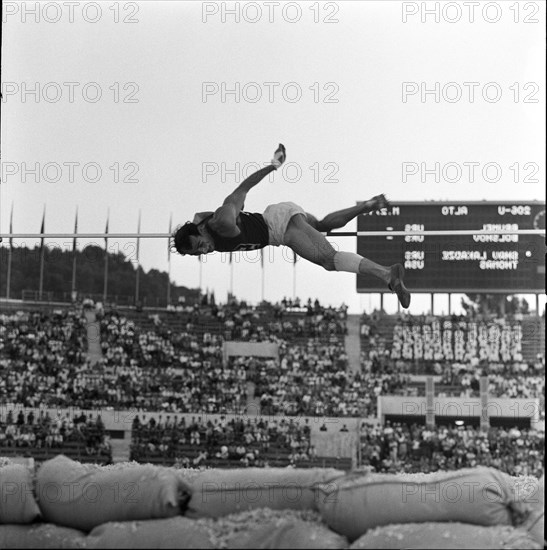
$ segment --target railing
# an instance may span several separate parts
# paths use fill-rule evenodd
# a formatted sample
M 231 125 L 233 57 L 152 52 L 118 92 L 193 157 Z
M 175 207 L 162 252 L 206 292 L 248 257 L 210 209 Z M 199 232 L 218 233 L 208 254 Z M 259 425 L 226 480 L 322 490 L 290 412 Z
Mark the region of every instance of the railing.
M 112 460 L 111 454 L 101 453 L 96 452 L 92 453 L 87 453 L 85 446 L 77 445 L 73 445 L 66 443 L 59 447 L 41 447 L 19 446 L 0 446 L 0 456 L 22 456 L 26 458 L 33 458 L 37 462 L 41 462 L 55 457 L 61 454 L 80 462 L 97 463 L 109 464 Z
M 62 292 L 44 291 L 40 294 L 39 290 L 32 290 L 26 289 L 21 291 L 21 299 L 25 302 L 35 302 L 47 304 L 56 303 L 61 303 L 69 305 L 74 303 L 73 297 L 71 292 Z M 135 307 L 136 303 L 135 296 L 126 295 L 108 294 L 105 302 L 103 293 L 78 293 L 78 300 L 90 299 L 96 302 L 100 302 L 104 305 L 114 305 L 124 307 Z M 141 306 L 146 308 L 155 307 L 165 309 L 168 304 L 167 299 L 162 297 L 157 297 L 143 296 L 139 301 Z

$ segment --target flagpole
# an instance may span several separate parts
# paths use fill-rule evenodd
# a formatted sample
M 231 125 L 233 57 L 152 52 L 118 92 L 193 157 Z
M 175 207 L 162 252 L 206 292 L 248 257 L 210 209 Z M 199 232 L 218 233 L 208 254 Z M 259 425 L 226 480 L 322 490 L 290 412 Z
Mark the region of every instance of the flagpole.
M 78 238 L 74 237 L 73 242 L 73 259 L 72 280 L 71 291 L 73 296 L 75 297 L 76 287 L 76 273 L 77 257 L 76 253 L 77 239 Z M 76 209 L 74 234 L 77 234 L 78 228 L 78 206 Z
M 230 294 L 233 298 L 233 265 L 232 252 L 230 252 L 229 260 L 230 264 Z
M 40 256 L 40 267 L 39 290 L 39 300 L 42 301 L 43 289 L 44 262 L 44 237 L 43 237 L 45 230 L 45 218 L 46 208 L 44 204 L 42 224 L 40 234 L 42 235 L 41 239 Z
M 108 263 L 109 259 L 108 254 L 108 238 L 109 237 L 105 236 L 105 258 L 103 290 L 103 303 L 105 306 L 107 302 L 108 282 Z M 105 235 L 108 235 L 109 231 L 109 218 L 110 210 L 108 207 L 107 214 L 107 218 L 105 230 Z
M 295 252 L 293 250 L 293 300 L 297 299 L 296 298 L 296 268 L 297 256 Z
M 263 249 L 260 250 L 261 256 L 261 297 L 263 303 L 265 300 L 265 280 L 264 259 L 264 254 Z
M 296 297 L 296 264 L 294 264 L 293 267 L 293 301 Z
M 9 239 L 8 256 L 7 276 L 6 287 L 6 297 L 9 301 L 10 298 L 11 282 L 12 258 L 12 253 L 13 239 L 11 238 Z M 11 206 L 10 221 L 10 233 L 14 232 L 13 231 L 13 201 Z
M 202 287 L 202 279 L 203 269 L 202 271 L 203 262 L 201 256 L 201 255 L 198 256 L 199 268 L 199 290 L 201 295 Z
M 139 300 L 140 280 L 140 263 L 139 259 L 140 245 L 140 239 L 138 236 L 137 239 L 136 255 L 137 261 L 136 281 L 135 294 L 135 305 L 136 307 Z M 141 210 L 139 209 L 138 223 L 137 234 L 140 235 L 141 221 Z
M 171 242 L 169 237 L 168 242 L 168 267 L 167 290 L 167 307 L 171 302 L 171 284 L 170 280 L 171 268 Z M 172 214 L 171 212 L 169 222 L 169 235 L 172 231 Z

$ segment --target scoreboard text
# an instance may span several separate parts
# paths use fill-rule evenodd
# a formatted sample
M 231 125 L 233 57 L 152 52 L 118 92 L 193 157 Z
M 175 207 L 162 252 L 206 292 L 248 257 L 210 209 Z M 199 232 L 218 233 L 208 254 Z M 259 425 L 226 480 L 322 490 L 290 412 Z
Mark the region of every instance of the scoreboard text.
M 358 217 L 358 231 L 405 231 L 405 236 L 358 236 L 357 241 L 357 253 L 385 266 L 397 263 L 404 264 L 406 273 L 405 283 L 411 292 L 514 293 L 543 293 L 545 289 L 545 235 L 520 235 L 500 234 L 495 232 L 524 229 L 545 229 L 545 203 L 535 202 L 496 202 L 482 201 L 478 202 L 393 202 L 389 208 Z M 357 275 L 357 292 L 390 292 L 373 277 Z M 431 236 L 413 234 L 414 231 L 485 230 L 493 234 Z

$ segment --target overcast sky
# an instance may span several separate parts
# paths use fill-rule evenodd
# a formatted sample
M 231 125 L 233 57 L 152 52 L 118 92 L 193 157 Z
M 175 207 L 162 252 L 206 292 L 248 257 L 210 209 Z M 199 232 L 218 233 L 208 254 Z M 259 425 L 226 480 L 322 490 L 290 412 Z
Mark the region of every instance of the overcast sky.
M 167 232 L 171 212 L 174 226 L 192 218 L 195 211 L 214 210 L 246 174 L 269 160 L 280 141 L 286 145 L 289 165 L 251 191 L 245 209 L 261 213 L 270 202 L 294 201 L 319 217 L 384 192 L 391 200 L 545 200 L 545 36 L 545 2 L 482 2 L 475 7 L 451 2 L 281 2 L 82 2 L 67 7 L 62 2 L 34 3 L 5 2 L 2 45 L 2 174 L 0 230 L 8 232 L 10 207 L 14 205 L 14 232 L 39 232 L 43 206 L 47 206 L 46 232 L 73 232 L 75 208 L 79 208 L 79 232 L 103 232 L 109 207 L 111 232 L 136 232 L 139 209 L 142 213 L 142 232 Z M 355 312 L 378 304 L 377 298 L 357 294 L 354 274 L 329 273 L 302 260 L 297 264 L 296 295 L 335 305 L 345 302 Z M 266 257 L 266 300 L 278 300 L 293 293 L 293 266 L 280 247 Z M 234 294 L 255 303 L 261 296 L 260 264 L 242 260 L 234 265 Z M 218 253 L 203 264 L 203 284 L 224 300 L 230 284 L 230 267 Z M 200 278 L 196 258 L 173 257 L 171 274 L 176 283 L 196 288 Z M 141 241 L 142 267 L 167 269 L 166 244 L 158 239 Z M 415 296 L 411 311 L 418 313 L 429 307 L 428 295 Z M 332 239 L 340 249 L 356 251 L 355 238 Z M 439 162 L 440 178 L 422 171 L 421 162 L 430 170 Z M 388 311 L 397 308 L 394 295 L 385 301 Z M 131 243 L 119 242 L 119 249 L 132 253 Z M 469 178 L 469 166 L 476 161 L 475 178 Z M 38 174 L 24 173 L 38 164 Z M 445 297 L 435 305 L 446 310 Z M 438 12 L 424 14 L 423 5 Z M 347 230 L 357 229 L 353 220 Z

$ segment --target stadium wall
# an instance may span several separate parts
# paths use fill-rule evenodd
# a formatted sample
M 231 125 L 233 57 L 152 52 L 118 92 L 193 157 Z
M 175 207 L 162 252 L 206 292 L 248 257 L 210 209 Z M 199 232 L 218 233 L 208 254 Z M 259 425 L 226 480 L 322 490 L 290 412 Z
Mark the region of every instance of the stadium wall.
M 540 429 L 540 403 L 538 399 L 488 398 L 487 410 L 489 417 L 516 418 L 523 419 L 529 418 L 531 427 L 535 429 Z M 382 423 L 386 415 L 401 416 L 411 415 L 416 416 L 425 416 L 427 410 L 426 397 L 380 396 L 378 400 L 378 418 Z M 446 416 L 467 418 L 481 416 L 481 399 L 468 397 L 464 398 L 444 397 L 434 397 L 433 407 L 436 418 Z
M 133 422 L 138 415 L 141 421 L 145 418 L 147 423 L 153 417 L 158 423 L 161 416 L 164 423 L 168 414 L 172 419 L 175 415 L 180 423 L 184 417 L 187 426 L 195 419 L 202 423 L 219 421 L 242 420 L 243 422 L 259 420 L 270 422 L 275 420 L 279 423 L 283 419 L 287 422 L 292 421 L 302 427 L 307 425 L 310 429 L 311 444 L 315 446 L 318 454 L 325 457 L 353 458 L 357 433 L 362 419 L 358 418 L 312 417 L 276 415 L 264 415 L 252 410 L 238 414 L 175 413 L 169 411 L 157 412 L 126 410 L 69 408 L 26 407 L 16 404 L 8 404 L 0 407 L 0 419 L 4 420 L 10 409 L 15 419 L 21 410 L 26 416 L 33 410 L 35 419 L 39 419 L 41 414 L 48 414 L 53 419 L 78 416 L 84 414 L 93 418 L 100 415 L 106 431 L 114 438 L 130 441 Z
M 275 343 L 271 343 L 263 342 L 257 343 L 234 341 L 228 341 L 223 343 L 223 348 L 222 350 L 224 363 L 227 363 L 229 357 L 232 356 L 257 357 L 270 357 L 279 360 L 279 345 Z

